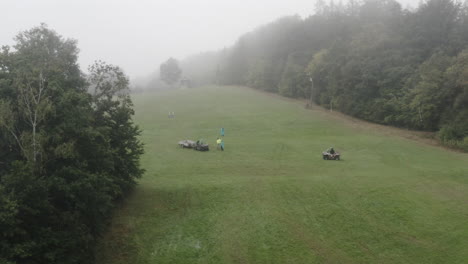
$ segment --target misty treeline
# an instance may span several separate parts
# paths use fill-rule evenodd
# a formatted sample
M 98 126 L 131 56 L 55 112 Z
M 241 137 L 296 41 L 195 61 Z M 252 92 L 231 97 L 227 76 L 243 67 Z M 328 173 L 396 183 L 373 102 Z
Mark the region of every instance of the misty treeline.
M 177 83 L 180 79 L 182 72 L 182 71 L 179 66 L 179 64 L 177 60 L 173 58 L 169 58 L 168 60 L 160 65 L 160 72 L 159 76 L 162 81 L 169 85 L 173 85 Z
M 352 1 L 345 5 L 326 4 L 319 1 L 317 5 L 317 13 L 305 19 L 295 16 L 283 18 L 240 37 L 233 47 L 216 52 L 203 53 L 186 59 L 182 64 L 184 72 L 198 84 L 211 83 L 234 85 L 244 85 L 290 97 L 311 98 L 317 104 L 360 118 L 378 123 L 427 131 L 436 131 L 444 143 L 468 149 L 468 5 L 451 0 L 430 0 L 422 3 L 414 11 L 404 10 L 395 0 L 374 0 Z
M 116 202 L 129 192 L 143 172 L 139 165 L 139 158 L 144 150 L 137 137 L 141 132 L 132 121 L 133 111 L 128 89 L 129 81 L 120 68 L 100 61 L 89 67 L 89 74 L 85 75 L 77 64 L 78 49 L 74 40 L 65 39 L 44 25 L 17 34 L 13 48 L 2 46 L 0 57 L 0 263 L 92 263 L 95 241 L 104 228 Z
M 155 71 L 151 74 L 147 76 L 143 77 L 139 77 L 132 80 L 132 87 L 131 89 L 133 93 L 140 93 L 145 91 L 158 90 L 162 90 L 171 89 L 177 87 L 185 87 L 190 86 L 190 81 L 188 84 L 183 82 L 188 80 L 184 78 L 182 70 L 180 67 L 180 62 L 174 58 L 170 57 L 164 62 L 160 65 L 159 69 Z

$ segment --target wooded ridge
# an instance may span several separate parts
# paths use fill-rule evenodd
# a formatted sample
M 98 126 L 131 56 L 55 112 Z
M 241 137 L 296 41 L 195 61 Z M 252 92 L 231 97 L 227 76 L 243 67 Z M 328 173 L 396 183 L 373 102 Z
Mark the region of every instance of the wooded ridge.
M 304 19 L 297 16 L 285 17 L 255 30 L 240 37 L 234 46 L 220 51 L 203 53 L 188 58 L 181 63 L 184 73 L 192 78 L 194 82 L 200 84 L 213 83 L 235 85 L 244 85 L 290 97 L 307 98 L 318 104 L 368 121 L 405 128 L 435 132 L 444 144 L 468 150 L 468 5 L 452 0 L 426 0 L 415 11 L 403 9 L 399 3 L 393 0 L 366 0 L 362 1 L 351 1 L 346 5 L 325 4 L 319 1 L 316 14 Z

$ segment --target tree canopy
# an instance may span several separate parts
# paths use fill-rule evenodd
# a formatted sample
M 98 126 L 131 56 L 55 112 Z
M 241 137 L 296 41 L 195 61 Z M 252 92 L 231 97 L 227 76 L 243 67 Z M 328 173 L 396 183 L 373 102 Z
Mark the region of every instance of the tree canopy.
M 128 79 L 118 67 L 99 62 L 90 67 L 90 76 L 84 76 L 77 63 L 78 49 L 74 40 L 65 39 L 43 24 L 18 34 L 13 52 L 9 47 L 3 47 L 0 57 L 0 152 L 0 262 L 25 263 L 91 263 L 93 259 L 94 241 L 103 230 L 115 202 L 123 197 L 135 184 L 135 180 L 143 174 L 139 166 L 139 157 L 144 149 L 137 137 L 140 131 L 131 118 L 133 114 L 132 105 L 129 95 Z
M 180 68 L 177 60 L 173 58 L 169 58 L 167 61 L 160 65 L 160 78 L 165 82 L 170 85 L 174 85 L 179 80 L 182 73 L 182 71 Z

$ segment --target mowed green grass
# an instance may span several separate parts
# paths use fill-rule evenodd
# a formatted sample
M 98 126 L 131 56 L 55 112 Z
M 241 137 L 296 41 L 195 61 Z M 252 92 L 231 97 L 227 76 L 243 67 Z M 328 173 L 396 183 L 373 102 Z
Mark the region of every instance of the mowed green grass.
M 449 151 L 402 138 L 386 136 L 380 132 L 348 125 L 322 111 L 304 109 L 303 104 L 241 87 L 207 87 L 149 94 L 135 95 L 134 100 L 136 112 L 135 120 L 143 130 L 142 138 L 146 152 L 141 161 L 146 173 L 126 203 L 116 212 L 108 231 L 97 248 L 98 263 L 344 263 L 468 263 L 468 155 Z M 211 146 L 209 153 L 177 148 L 178 140 L 204 138 Z M 343 161 L 323 161 L 320 152 L 331 146 L 342 152 Z M 215 142 L 221 126 L 226 129 L 224 153 L 216 150 Z M 166 118 L 169 111 L 175 111 L 176 119 Z

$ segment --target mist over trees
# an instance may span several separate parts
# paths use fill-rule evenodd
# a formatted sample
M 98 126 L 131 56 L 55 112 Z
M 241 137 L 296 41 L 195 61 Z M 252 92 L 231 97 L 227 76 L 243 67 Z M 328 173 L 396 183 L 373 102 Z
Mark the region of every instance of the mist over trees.
M 179 66 L 179 64 L 177 60 L 173 58 L 169 58 L 167 61 L 160 65 L 160 76 L 161 80 L 168 84 L 172 86 L 173 85 L 179 81 L 182 73 L 182 71 Z
M 347 114 L 377 123 L 427 131 L 436 131 L 444 143 L 468 149 L 468 6 L 453 0 L 430 0 L 423 2 L 415 11 L 405 10 L 394 0 L 351 1 L 345 5 L 335 4 L 318 1 L 316 14 L 304 19 L 297 16 L 285 17 L 257 29 L 240 37 L 233 47 L 216 52 L 204 53 L 190 57 L 181 62 L 186 75 L 196 80 L 198 84 L 217 83 L 231 85 L 246 85 L 256 89 L 272 92 L 291 97 L 310 98 L 317 104 L 335 109 Z
M 84 76 L 77 63 L 78 49 L 74 40 L 63 38 L 45 24 L 17 34 L 14 50 L 4 46 L 0 55 L 0 239 L 0 263 L 13 263 L 92 263 L 95 240 L 104 228 L 115 202 L 124 197 L 135 184 L 135 180 L 144 173 L 139 166 L 139 157 L 143 152 L 142 143 L 136 138 L 141 132 L 131 119 L 134 113 L 129 95 L 129 81 L 120 68 L 100 61 L 91 66 L 89 76 Z
M 220 62 L 226 54 L 226 50 L 219 52 L 204 52 L 196 55 L 190 56 L 181 61 L 180 65 L 183 72 L 190 75 L 189 77 L 194 85 L 212 84 L 214 83 L 219 84 L 220 80 L 217 78 L 220 77 Z

